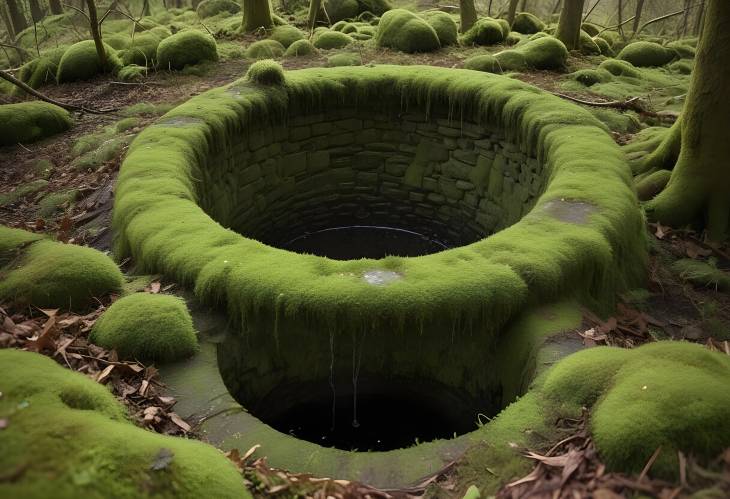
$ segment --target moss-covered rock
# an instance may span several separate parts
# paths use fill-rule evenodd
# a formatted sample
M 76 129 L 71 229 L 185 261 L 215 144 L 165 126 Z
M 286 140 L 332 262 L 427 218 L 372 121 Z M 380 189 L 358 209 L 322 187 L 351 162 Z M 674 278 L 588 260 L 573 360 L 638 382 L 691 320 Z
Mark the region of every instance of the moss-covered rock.
M 189 30 L 177 33 L 161 41 L 157 48 L 157 63 L 159 68 L 163 69 L 178 70 L 190 65 L 195 65 L 205 61 L 218 61 L 217 45 L 213 37 L 196 30 Z
M 309 40 L 299 40 L 292 43 L 286 50 L 284 54 L 285 57 L 292 57 L 307 56 L 315 54 L 319 52 Z
M 0 269 L 0 299 L 6 299 L 22 304 L 30 304 L 44 308 L 82 309 L 92 303 L 94 298 L 120 292 L 123 281 L 122 275 L 115 263 L 104 254 L 91 248 L 55 242 L 47 239 L 34 241 L 31 245 L 19 250 L 20 256 Z M 22 239 L 23 234 L 18 234 L 18 230 L 0 226 L 0 239 L 8 238 L 14 241 Z
M 317 49 L 329 50 L 342 48 L 354 42 L 354 39 L 348 35 L 340 32 L 329 30 L 324 30 L 316 34 L 313 44 Z
M 12 479 L 0 481 L 0 496 L 33 499 L 38 498 L 74 499 L 82 495 L 89 497 L 123 497 L 196 498 L 203 497 L 250 498 L 238 469 L 219 450 L 198 441 L 161 435 L 138 427 L 128 420 L 125 409 L 106 388 L 85 376 L 66 369 L 46 356 L 12 349 L 2 349 L 0 353 L 1 388 L 4 396 L 0 399 L 0 417 L 8 423 L 0 434 L 0 465 L 5 469 L 24 470 Z
M 21 66 L 17 74 L 17 78 L 32 88 L 36 89 L 47 83 L 52 83 L 56 82 L 56 76 L 59 64 L 62 57 L 66 50 L 65 46 L 60 48 L 54 49 L 44 52 L 38 57 Z M 26 93 L 17 87 L 14 87 L 14 95 L 20 95 Z
M 601 30 L 597 25 L 591 23 L 585 22 L 581 24 L 581 30 L 585 31 L 587 33 L 592 37 L 598 35 Z
M 274 28 L 269 38 L 277 41 L 287 48 L 294 42 L 304 39 L 304 33 L 293 25 L 285 25 Z
M 689 75 L 692 71 L 694 66 L 693 62 L 686 60 L 681 60 L 671 63 L 668 67 L 668 69 L 673 72 L 685 75 Z
M 641 72 L 632 64 L 630 62 L 617 59 L 607 59 L 597 66 L 599 69 L 603 69 L 615 76 L 624 76 L 634 78 L 641 78 Z
M 630 472 L 639 472 L 655 451 L 662 448 L 651 472 L 665 476 L 674 476 L 678 473 L 677 452 L 708 458 L 713 457 L 730 444 L 730 428 L 726 423 L 730 415 L 730 357 L 710 351 L 700 345 L 678 342 L 658 342 L 630 350 L 606 347 L 593 348 L 577 353 L 562 361 L 549 372 L 544 385 L 546 395 L 564 405 L 592 407 L 590 426 L 599 454 L 609 468 Z
M 464 62 L 464 68 L 479 71 L 498 74 L 502 73 L 502 69 L 497 59 L 492 54 L 483 54 L 468 58 Z
M 116 350 L 122 358 L 133 359 L 141 359 L 166 362 L 188 357 L 197 350 L 197 339 L 193 326 L 192 319 L 183 300 L 170 295 L 139 293 L 133 293 L 114 302 L 95 323 L 90 336 L 90 341 L 106 348 Z
M 675 52 L 677 57 L 681 59 L 693 59 L 696 54 L 696 48 L 680 41 L 674 41 L 666 44 L 666 48 Z
M 495 55 L 503 70 L 520 70 L 527 66 L 537 69 L 558 69 L 564 66 L 568 56 L 568 52 L 564 44 L 552 36 L 545 36 L 528 42 L 513 49 L 504 51 Z
M 147 74 L 148 68 L 145 66 L 143 66 L 132 64 L 124 67 L 120 69 L 118 73 L 118 77 L 121 81 L 126 82 L 133 82 L 141 80 Z
M 240 12 L 241 8 L 240 3 L 233 0 L 204 0 L 199 3 L 196 10 L 199 18 L 203 19 L 224 13 L 233 14 Z
M 72 120 L 70 114 L 65 110 L 55 105 L 41 101 L 32 101 L 20 103 L 0 105 L 0 146 L 33 142 L 66 130 L 72 126 Z
M 429 23 L 415 14 L 404 9 L 394 9 L 387 12 L 382 16 L 375 39 L 378 47 L 387 47 L 409 53 L 422 52 L 427 52 L 439 49 L 441 46 L 437 32 Z
M 250 66 L 246 74 L 247 79 L 255 83 L 262 85 L 276 85 L 283 84 L 285 79 L 283 67 L 277 62 L 271 59 L 264 59 L 256 62 Z
M 285 48 L 279 41 L 268 39 L 266 40 L 261 40 L 250 45 L 246 50 L 245 56 L 250 59 L 267 59 L 280 57 L 285 53 Z
M 528 12 L 521 12 L 516 15 L 513 23 L 511 29 L 519 33 L 526 34 L 533 34 L 541 31 L 545 28 L 545 24 L 536 16 Z
M 458 27 L 456 22 L 453 17 L 446 13 L 441 11 L 432 10 L 424 12 L 421 16 L 427 23 L 431 25 L 436 32 L 440 43 L 442 47 L 456 44 L 458 40 Z
M 664 47 L 657 43 L 646 41 L 638 41 L 630 44 L 623 48 L 616 58 L 626 61 L 638 67 L 651 67 L 662 66 L 672 61 L 676 56 L 675 52 Z
M 67 49 L 59 61 L 56 78 L 59 83 L 90 79 L 99 74 L 107 72 L 115 73 L 121 68 L 122 64 L 115 49 L 105 44 L 105 49 L 107 60 L 105 67 L 100 63 L 95 44 L 93 40 L 85 40 L 76 43 Z
M 601 54 L 601 50 L 597 43 L 593 39 L 587 32 L 581 30 L 579 38 L 580 48 L 581 53 L 588 55 L 597 55 Z
M 325 0 L 324 5 L 330 22 L 335 23 L 342 20 L 358 18 L 363 15 L 367 14 L 366 19 L 370 19 L 373 16 L 381 16 L 387 11 L 391 9 L 390 3 L 386 0 Z
M 135 36 L 125 49 L 120 52 L 121 59 L 124 66 L 135 65 L 147 67 L 154 66 L 157 58 L 157 50 L 161 40 L 158 36 L 149 32 L 145 32 Z
M 603 38 L 597 36 L 593 36 L 592 40 L 600 50 L 600 54 L 609 57 L 613 57 L 614 54 L 608 41 Z
M 479 18 L 476 22 L 461 38 L 462 43 L 466 45 L 491 45 L 499 43 L 504 40 L 506 35 L 502 25 L 496 20 L 489 18 Z
M 604 69 L 582 69 L 571 74 L 570 77 L 586 86 L 591 86 L 598 83 L 603 83 L 611 80 L 613 76 L 612 74 Z
M 354 53 L 343 52 L 343 53 L 336 54 L 329 57 L 327 59 L 326 67 L 353 66 L 358 66 L 362 65 L 362 60 L 360 54 Z

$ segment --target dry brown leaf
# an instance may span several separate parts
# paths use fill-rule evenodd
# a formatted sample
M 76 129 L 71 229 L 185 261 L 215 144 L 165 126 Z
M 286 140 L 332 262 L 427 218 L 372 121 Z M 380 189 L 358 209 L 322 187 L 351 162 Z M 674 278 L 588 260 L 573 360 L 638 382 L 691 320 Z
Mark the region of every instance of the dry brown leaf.
M 191 426 L 178 415 L 174 412 L 170 412 L 168 415 L 173 423 L 186 432 L 190 432 L 191 430 Z

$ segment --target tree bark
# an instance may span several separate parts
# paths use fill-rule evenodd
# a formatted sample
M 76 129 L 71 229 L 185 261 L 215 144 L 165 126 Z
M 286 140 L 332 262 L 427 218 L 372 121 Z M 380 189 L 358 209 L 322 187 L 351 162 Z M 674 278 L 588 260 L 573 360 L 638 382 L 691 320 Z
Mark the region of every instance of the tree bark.
M 41 7 L 38 0 L 28 0 L 29 5 L 31 13 L 31 16 L 34 22 L 38 22 L 43 19 L 44 15 L 43 9 Z
M 510 0 L 507 17 L 507 20 L 511 27 L 512 23 L 513 24 L 518 4 L 519 0 Z
M 63 12 L 63 8 L 62 7 L 61 0 L 49 0 L 49 4 L 51 12 L 51 13 L 55 15 L 64 13 Z
M 644 4 L 644 0 L 637 0 L 634 20 L 633 22 L 632 33 L 635 34 L 639 28 L 641 18 Z
M 673 226 L 681 226 L 704 219 L 704 224 L 708 237 L 713 240 L 721 240 L 727 237 L 730 226 L 730 167 L 726 159 L 730 156 L 730 142 L 727 137 L 727 117 L 730 113 L 730 99 L 726 98 L 727 89 L 730 85 L 730 3 L 725 0 L 708 0 L 703 30 L 700 37 L 689 91 L 681 120 L 674 126 L 680 128 L 670 133 L 659 149 L 676 148 L 679 141 L 679 154 L 666 189 L 646 205 L 646 212 L 651 219 Z
M 86 0 L 89 13 L 90 29 L 91 34 L 94 41 L 100 64 L 103 68 L 107 68 L 107 57 L 102 39 L 102 36 L 98 20 L 96 7 L 94 0 Z
M 15 35 L 16 35 L 14 27 L 10 17 L 6 9 L 0 4 L 0 15 L 2 18 L 7 30 L 11 40 L 15 41 Z
M 580 33 L 584 0 L 565 0 L 561 13 L 556 34 L 557 38 L 562 41 L 569 50 L 574 50 L 580 47 Z
M 625 40 L 623 29 L 623 0 L 618 0 L 617 10 L 618 31 L 623 40 L 624 38 Z
M 26 19 L 24 15 L 20 9 L 16 0 L 7 0 L 8 12 L 13 25 L 14 30 L 16 34 L 27 28 L 28 24 Z
M 474 0 L 459 0 L 460 10 L 460 29 L 462 33 L 465 32 L 473 26 L 477 19 L 477 14 L 476 12 Z
M 702 26 L 704 21 L 704 6 L 705 8 L 704 1 L 700 3 L 699 8 L 697 12 L 697 16 L 695 20 L 695 24 L 693 30 L 693 35 L 699 36 L 702 30 Z
M 269 29 L 273 27 L 273 22 L 271 12 L 271 8 L 268 0 L 242 0 L 243 6 L 243 31 L 250 32 L 260 28 Z
M 527 9 L 527 0 L 522 0 L 520 7 L 520 11 L 523 12 L 525 12 Z
M 315 24 L 322 6 L 322 0 L 310 0 L 307 24 L 309 30 L 311 33 L 314 29 Z
M 692 8 L 691 4 L 693 0 L 685 0 L 684 6 L 685 10 L 682 21 L 680 32 L 682 37 L 686 36 L 688 28 L 690 15 Z

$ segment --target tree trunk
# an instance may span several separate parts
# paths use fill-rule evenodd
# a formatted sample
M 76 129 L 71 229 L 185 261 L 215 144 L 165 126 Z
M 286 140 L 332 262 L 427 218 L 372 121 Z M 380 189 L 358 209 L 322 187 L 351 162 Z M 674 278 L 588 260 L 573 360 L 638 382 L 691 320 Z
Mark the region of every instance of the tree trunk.
M 16 35 L 14 27 L 9 15 L 6 9 L 0 4 L 0 15 L 2 18 L 7 30 L 11 40 L 15 41 L 15 35 Z
M 477 14 L 476 12 L 474 0 L 459 0 L 460 12 L 460 29 L 463 34 L 465 32 L 473 26 L 477 19 Z
M 97 12 L 94 0 L 86 0 L 89 13 L 90 29 L 92 37 L 93 38 L 101 66 L 106 69 L 107 65 L 107 58 L 98 21 Z
M 730 155 L 730 143 L 727 136 L 727 117 L 730 113 L 730 100 L 725 96 L 730 83 L 730 3 L 726 0 L 707 0 L 703 31 L 700 36 L 690 87 L 681 120 L 675 126 L 679 128 L 669 135 L 659 149 L 667 149 L 679 142 L 679 155 L 666 189 L 646 205 L 647 215 L 652 219 L 673 226 L 682 226 L 703 219 L 709 239 L 721 240 L 727 237 L 730 226 L 730 166 L 726 160 Z
M 19 8 L 16 0 L 7 0 L 8 12 L 14 28 L 16 34 L 27 28 L 28 24 L 26 19 L 22 12 Z
M 625 40 L 623 29 L 623 0 L 618 0 L 618 4 L 617 6 L 618 10 L 617 14 L 618 18 L 618 31 L 623 40 L 624 38 Z
M 635 15 L 633 22 L 632 33 L 635 34 L 639 28 L 641 18 L 644 4 L 644 0 L 637 0 Z
M 507 17 L 507 20 L 511 27 L 512 23 L 513 24 L 518 4 L 519 0 L 510 0 Z
M 685 0 L 684 7 L 685 9 L 680 30 L 681 37 L 685 37 L 687 33 L 689 22 L 690 15 L 692 8 L 691 4 L 693 0 Z
M 489 0 L 487 12 L 487 16 L 491 17 L 492 13 L 491 15 L 493 0 Z
M 561 6 L 562 0 L 557 0 L 552 10 L 551 14 L 556 14 Z
M 51 12 L 51 13 L 55 15 L 64 13 L 63 12 L 63 8 L 62 7 L 61 0 L 49 0 L 49 4 Z
M 523 12 L 525 12 L 527 9 L 527 0 L 522 0 L 520 7 L 520 11 Z
M 315 24 L 322 6 L 322 0 L 310 0 L 307 24 L 309 30 L 311 33 L 314 29 Z
M 702 30 L 702 26 L 704 21 L 704 1 L 700 3 L 699 8 L 697 12 L 697 16 L 695 20 L 695 24 L 693 30 L 693 35 L 699 36 Z
M 580 33 L 584 0 L 565 0 L 561 13 L 556 34 L 557 38 L 562 41 L 569 50 L 574 50 L 579 48 L 580 44 Z
M 38 22 L 43 19 L 44 15 L 43 9 L 41 7 L 38 0 L 28 0 L 32 18 L 34 22 Z
M 260 28 L 268 29 L 274 26 L 271 13 L 271 8 L 268 0 L 242 0 L 243 6 L 243 31 L 250 32 Z

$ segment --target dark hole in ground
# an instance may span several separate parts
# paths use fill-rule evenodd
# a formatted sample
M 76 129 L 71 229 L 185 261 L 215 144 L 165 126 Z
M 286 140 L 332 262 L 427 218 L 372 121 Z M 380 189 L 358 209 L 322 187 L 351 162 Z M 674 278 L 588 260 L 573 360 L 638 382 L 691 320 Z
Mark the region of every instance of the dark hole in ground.
M 312 254 L 338 260 L 346 260 L 363 258 L 378 259 L 388 256 L 414 257 L 434 253 L 448 249 L 447 245 L 435 239 L 414 231 L 390 227 L 378 226 L 357 225 L 329 228 L 304 234 L 289 241 L 279 246 L 283 249 L 300 253 Z

